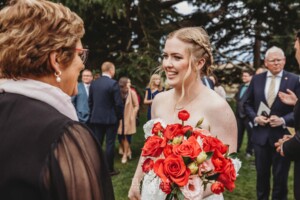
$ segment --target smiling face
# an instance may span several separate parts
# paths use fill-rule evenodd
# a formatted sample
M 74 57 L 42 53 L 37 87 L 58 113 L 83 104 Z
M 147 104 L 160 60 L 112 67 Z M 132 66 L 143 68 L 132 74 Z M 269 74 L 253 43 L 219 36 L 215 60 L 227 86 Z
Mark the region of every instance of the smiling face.
M 197 73 L 191 73 L 193 72 L 188 73 L 190 55 L 189 57 L 188 46 L 190 45 L 180 40 L 175 37 L 172 38 L 168 39 L 165 44 L 165 47 L 163 53 L 163 57 L 162 66 L 166 74 L 167 79 L 168 83 L 171 87 L 177 88 L 181 87 L 186 75 L 188 75 L 188 77 L 186 77 L 185 85 L 187 85 L 193 81 L 195 81 L 197 77 Z
M 84 69 L 84 65 L 82 59 L 81 61 L 80 55 L 82 52 L 73 50 L 75 55 L 73 59 L 68 66 L 66 66 L 62 67 L 61 72 L 61 82 L 59 85 L 60 89 L 61 89 L 67 94 L 70 96 L 73 96 L 77 94 L 78 93 L 77 86 L 77 80 L 80 73 L 80 71 Z M 82 45 L 81 41 L 78 41 L 75 48 L 82 49 Z

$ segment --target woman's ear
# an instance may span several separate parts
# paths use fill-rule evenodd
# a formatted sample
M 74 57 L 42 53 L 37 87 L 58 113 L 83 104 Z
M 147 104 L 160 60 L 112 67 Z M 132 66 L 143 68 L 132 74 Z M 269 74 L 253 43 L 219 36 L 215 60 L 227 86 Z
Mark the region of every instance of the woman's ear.
M 60 66 L 58 60 L 58 53 L 56 51 L 52 51 L 54 52 L 51 52 L 49 57 L 50 65 L 54 70 L 56 72 L 62 71 L 60 69 Z
M 196 64 L 196 69 L 197 71 L 201 71 L 201 70 L 205 64 L 205 62 L 206 62 L 204 58 L 201 58 Z

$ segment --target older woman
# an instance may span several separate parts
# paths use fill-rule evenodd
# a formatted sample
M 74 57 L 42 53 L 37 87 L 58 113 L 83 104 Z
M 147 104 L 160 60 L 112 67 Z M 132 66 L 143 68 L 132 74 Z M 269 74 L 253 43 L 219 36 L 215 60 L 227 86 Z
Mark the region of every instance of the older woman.
M 84 32 L 83 22 L 79 16 L 62 5 L 43 0 L 20 0 L 12 1 L 0 11 L 0 70 L 3 78 L 9 79 L 0 85 L 0 167 L 1 174 L 0 179 L 0 199 L 65 199 L 114 199 L 111 181 L 104 163 L 101 151 L 96 141 L 87 127 L 79 123 L 70 96 L 77 94 L 77 77 L 84 66 L 87 50 L 83 48 L 81 42 Z

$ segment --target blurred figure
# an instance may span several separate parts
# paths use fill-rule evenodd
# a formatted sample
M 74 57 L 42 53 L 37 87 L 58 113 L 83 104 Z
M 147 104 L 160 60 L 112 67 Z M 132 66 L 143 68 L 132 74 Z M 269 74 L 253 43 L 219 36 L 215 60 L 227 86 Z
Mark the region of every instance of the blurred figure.
M 132 135 L 136 133 L 136 118 L 139 107 L 138 99 L 136 94 L 130 87 L 130 82 L 128 78 L 127 77 L 123 77 L 119 79 L 119 84 L 121 91 L 121 95 L 124 105 L 124 113 L 123 117 L 120 121 L 118 131 L 118 136 L 120 144 L 120 150 L 123 154 L 121 161 L 123 164 L 127 162 L 127 157 L 131 158 L 132 152 L 130 148 L 131 138 Z
M 144 100 L 144 104 L 148 105 L 147 115 L 147 119 L 150 120 L 151 118 L 151 107 L 154 97 L 159 93 L 163 91 L 164 91 L 164 89 L 162 85 L 161 76 L 158 74 L 153 74 L 151 77 L 146 89 Z
M 246 98 L 247 100 L 246 93 L 253 75 L 254 74 L 250 71 L 243 71 L 242 74 L 242 81 L 243 83 L 239 86 L 238 91 L 235 96 L 236 104 L 236 115 L 238 130 L 238 144 L 237 151 L 240 152 L 240 150 L 242 143 L 244 135 L 245 129 L 247 132 L 248 140 L 246 150 L 246 157 L 251 157 L 253 154 L 253 146 L 251 141 L 252 131 L 252 126 L 253 126 L 246 114 L 244 109 L 244 105 Z
M 101 200 L 114 199 L 114 195 L 110 176 L 108 174 L 101 150 L 89 129 L 85 126 L 78 122 L 78 118 L 70 96 L 77 95 L 77 81 L 80 71 L 84 69 L 84 65 L 87 58 L 87 49 L 83 49 L 81 39 L 84 34 L 84 25 L 82 19 L 68 8 L 60 4 L 42 0 L 12 0 L 0 12 L 0 46 L 6 48 L 0 48 L 0 69 L 3 77 L 9 79 L 0 86 L 0 135 L 1 139 L 0 152 L 0 198 L 8 200 L 48 200 L 52 199 L 59 200 L 73 200 L 78 199 Z
M 214 83 L 210 78 L 205 75 L 202 75 L 201 78 L 202 83 L 207 87 L 210 89 L 214 90 Z
M 106 157 L 111 176 L 119 174 L 119 171 L 115 170 L 114 165 L 114 155 L 115 143 L 119 121 L 123 116 L 123 104 L 122 100 L 119 86 L 117 81 L 112 79 L 115 74 L 115 67 L 113 63 L 109 62 L 104 62 L 101 67 L 102 72 L 102 76 L 96 80 L 92 82 L 90 88 L 89 103 L 91 114 L 90 122 L 93 128 L 94 133 L 102 147 L 104 142 L 104 138 L 106 138 Z
M 258 67 L 255 73 L 255 74 L 259 74 L 267 71 L 267 69 L 263 67 L 259 67 L 259 69 Z
M 212 80 L 214 86 L 213 90 L 223 98 L 226 99 L 226 93 L 224 87 L 219 83 L 218 79 L 215 74 L 211 74 L 209 77 L 210 80 Z
M 283 92 L 279 92 L 278 96 L 282 102 L 288 105 L 295 106 L 294 109 L 295 127 L 296 133 L 293 137 L 290 135 L 286 135 L 275 143 L 275 147 L 277 148 L 277 152 L 280 152 L 281 155 L 286 157 L 287 158 L 295 161 L 294 166 L 294 197 L 296 200 L 300 199 L 300 189 L 299 191 L 300 185 L 300 155 L 299 157 L 300 151 L 300 131 L 299 133 L 300 127 L 300 110 L 298 98 L 294 92 L 288 89 L 287 93 Z M 296 36 L 296 40 L 294 46 L 296 52 L 295 56 L 298 63 L 299 65 L 300 63 L 300 31 L 299 31 Z
M 88 102 L 89 91 L 90 85 L 93 79 L 93 76 L 91 70 L 87 69 L 86 69 L 82 71 L 82 76 L 81 78 L 82 82 L 78 83 L 78 94 L 72 97 L 72 102 L 76 110 L 77 115 L 80 122 L 87 124 L 88 124 L 90 115 L 90 112 Z

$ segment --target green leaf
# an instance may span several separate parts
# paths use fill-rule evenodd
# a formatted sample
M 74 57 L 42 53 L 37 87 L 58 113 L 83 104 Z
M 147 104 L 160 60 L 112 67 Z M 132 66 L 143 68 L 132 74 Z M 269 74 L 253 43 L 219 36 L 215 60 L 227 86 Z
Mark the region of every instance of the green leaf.
M 165 200 L 173 200 L 174 195 L 172 191 L 171 193 L 170 193 L 167 195 Z
M 183 157 L 182 155 L 182 158 L 186 166 L 192 162 L 192 159 L 189 157 Z
M 177 200 L 184 200 L 184 196 L 181 190 L 178 188 L 176 191 Z
M 210 176 L 205 177 L 207 178 L 205 179 L 212 180 L 217 180 L 217 178 L 218 178 L 220 174 L 218 173 L 215 174 Z
M 230 158 L 233 158 L 234 159 L 238 157 L 238 154 L 235 152 L 231 153 L 227 156 Z
M 186 131 L 185 135 L 188 139 L 192 134 L 192 133 L 189 129 L 188 131 Z
M 204 119 L 204 117 L 202 117 L 197 123 L 195 127 L 197 128 L 201 128 L 201 124 L 203 123 Z
M 212 157 L 214 152 L 206 152 L 207 156 L 206 160 L 208 160 Z

